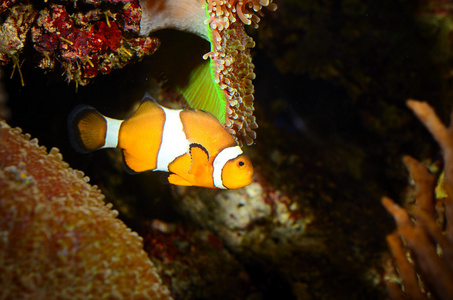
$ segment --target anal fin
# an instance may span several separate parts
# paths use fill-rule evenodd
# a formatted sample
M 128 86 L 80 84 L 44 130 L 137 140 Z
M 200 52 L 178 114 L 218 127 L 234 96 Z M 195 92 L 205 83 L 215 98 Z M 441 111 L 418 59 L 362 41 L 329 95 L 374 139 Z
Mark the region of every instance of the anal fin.
M 168 177 L 169 184 L 170 183 L 175 185 L 186 186 L 192 186 L 193 184 L 179 176 L 175 174 L 170 174 Z

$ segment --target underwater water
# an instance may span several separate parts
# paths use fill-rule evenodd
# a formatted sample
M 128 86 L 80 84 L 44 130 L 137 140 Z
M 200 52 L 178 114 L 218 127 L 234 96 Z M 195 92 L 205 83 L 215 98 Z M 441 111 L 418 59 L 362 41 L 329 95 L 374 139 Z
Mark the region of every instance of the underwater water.
M 422 1 L 385 1 L 378 5 L 372 1 L 277 1 L 277 12 L 267 12 L 258 30 L 248 29 L 258 45 L 252 51 L 255 68 L 255 114 L 259 127 L 254 145 L 242 147 L 254 163 L 255 175 L 252 185 L 237 191 L 218 191 L 192 187 L 176 187 L 163 182 L 161 173 L 153 172 L 131 175 L 124 171 L 121 152 L 112 149 L 79 154 L 70 145 L 67 128 L 67 118 L 71 110 L 80 103 L 91 105 L 107 116 L 122 119 L 130 116 L 145 93 L 160 91 L 152 55 L 139 62 L 94 78 L 88 85 L 76 87 L 74 83 L 64 81 L 61 70 L 45 73 L 26 58 L 21 68 L 25 85 L 21 83 L 11 64 L 2 67 L 4 89 L 10 114 L 7 120 L 11 127 L 19 127 L 49 149 L 56 146 L 71 167 L 83 171 L 90 179 L 90 183 L 98 186 L 126 224 L 144 238 L 145 248 L 176 299 L 226 299 L 387 299 L 384 281 L 389 256 L 385 236 L 394 229 L 393 221 L 380 204 L 383 195 L 401 202 L 407 197 L 408 175 L 401 161 L 402 156 L 408 154 L 422 160 L 438 161 L 440 157 L 439 150 L 428 133 L 405 106 L 407 98 L 426 100 L 437 109 L 441 118 L 446 120 L 452 107 L 450 87 L 451 57 L 450 35 L 444 33 L 452 19 L 452 10 L 438 14 Z

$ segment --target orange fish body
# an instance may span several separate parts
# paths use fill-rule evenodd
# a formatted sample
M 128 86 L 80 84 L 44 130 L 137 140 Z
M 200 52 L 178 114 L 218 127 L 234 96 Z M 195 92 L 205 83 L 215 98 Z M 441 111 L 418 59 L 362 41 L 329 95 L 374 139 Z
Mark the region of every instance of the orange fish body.
M 203 111 L 197 110 L 181 110 L 169 109 L 159 105 L 147 93 L 136 112 L 129 118 L 125 120 L 118 120 L 105 117 L 92 107 L 86 106 L 80 106 L 73 110 L 69 118 L 69 128 L 72 145 L 77 150 L 84 153 L 103 148 L 122 148 L 127 169 L 134 172 L 143 172 L 148 170 L 169 172 L 168 181 L 173 184 L 178 185 L 225 189 L 234 189 L 246 186 L 252 181 L 253 167 L 249 158 L 244 154 L 235 140 L 218 121 L 215 117 Z

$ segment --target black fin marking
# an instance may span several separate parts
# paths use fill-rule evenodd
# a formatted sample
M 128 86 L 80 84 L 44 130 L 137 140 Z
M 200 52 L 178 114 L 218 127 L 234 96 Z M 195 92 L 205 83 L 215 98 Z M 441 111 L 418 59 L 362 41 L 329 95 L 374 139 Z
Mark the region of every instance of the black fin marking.
M 146 101 L 156 102 L 151 96 L 148 92 L 146 92 L 141 101 L 141 103 L 145 102 Z
M 194 148 L 195 147 L 200 149 L 205 152 L 206 156 L 207 154 L 208 162 L 210 157 L 210 156 L 206 148 L 200 144 L 196 143 L 191 143 L 189 147 L 189 153 L 192 158 L 192 152 L 191 154 L 192 148 Z

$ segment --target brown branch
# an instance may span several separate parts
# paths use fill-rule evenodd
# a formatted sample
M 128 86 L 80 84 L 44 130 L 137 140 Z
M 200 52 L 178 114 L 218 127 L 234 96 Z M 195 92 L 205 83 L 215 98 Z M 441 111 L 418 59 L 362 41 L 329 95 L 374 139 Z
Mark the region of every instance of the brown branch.
M 435 298 L 444 299 L 453 299 L 453 227 L 450 223 L 453 219 L 453 204 L 452 200 L 453 190 L 453 127 L 446 128 L 430 106 L 426 103 L 408 99 L 407 104 L 426 127 L 441 147 L 445 161 L 444 170 L 445 179 L 444 186 L 448 196 L 444 200 L 447 229 L 445 234 L 437 222 L 438 214 L 444 212 L 436 210 L 436 201 L 434 197 L 435 179 L 423 164 L 408 156 L 403 159 L 414 181 L 416 194 L 415 199 L 415 207 L 411 215 L 405 210 L 388 198 L 384 197 L 381 203 L 394 218 L 397 225 L 397 233 L 387 236 L 387 241 L 394 258 L 395 264 L 402 279 L 405 294 L 411 299 L 424 299 L 431 298 L 428 293 L 424 293 L 425 286 Z M 391 298 L 401 299 L 401 293 L 395 292 L 395 285 L 388 284 Z M 411 263 L 405 255 L 409 252 L 413 263 Z
M 395 263 L 395 265 L 402 279 L 403 284 L 407 292 L 407 295 L 412 299 L 423 300 L 428 298 L 420 291 L 416 274 L 414 266 L 408 261 L 406 255 L 407 251 L 404 247 L 399 235 L 394 233 L 387 236 L 386 240 L 392 253 Z M 403 299 L 403 294 L 400 287 L 399 293 L 395 292 L 395 287 L 392 287 L 391 295 L 392 299 Z
M 444 167 L 446 186 L 447 193 L 451 196 L 453 191 L 453 145 L 452 130 L 451 126 L 447 129 L 438 117 L 431 106 L 428 103 L 414 100 L 408 100 L 407 103 L 408 107 L 411 108 L 416 115 L 429 131 L 440 146 L 442 150 L 444 158 Z
M 436 212 L 434 206 L 435 201 L 434 198 L 434 190 L 436 181 L 434 175 L 430 173 L 426 166 L 410 156 L 406 156 L 402 159 L 404 163 L 408 169 L 415 183 L 415 197 L 416 201 L 415 204 L 417 209 L 420 210 L 425 211 L 431 218 L 435 218 Z

